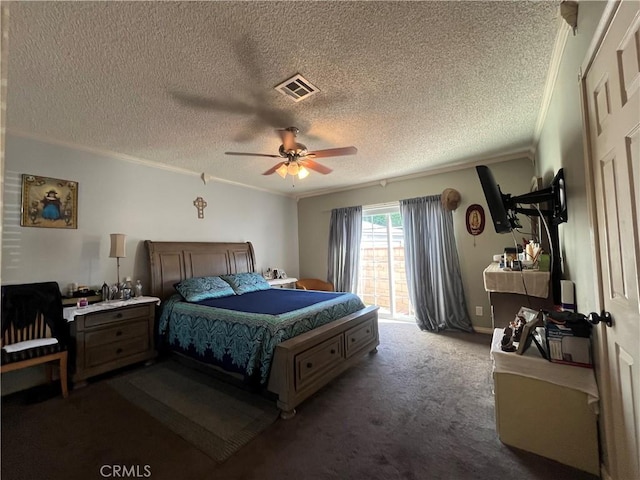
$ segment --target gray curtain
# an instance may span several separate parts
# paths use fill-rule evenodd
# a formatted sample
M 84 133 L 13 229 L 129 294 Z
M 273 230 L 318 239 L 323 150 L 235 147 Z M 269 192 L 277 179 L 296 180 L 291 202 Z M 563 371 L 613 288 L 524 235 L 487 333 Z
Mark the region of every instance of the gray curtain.
M 334 286 L 336 291 L 356 293 L 357 287 L 361 237 L 362 237 L 362 206 L 332 209 L 331 215 L 329 239 L 329 252 L 328 279 Z
M 417 325 L 423 330 L 435 332 L 445 329 L 456 329 L 466 331 L 473 331 L 466 307 L 458 256 L 455 242 L 452 213 L 443 208 L 439 195 L 415 198 L 399 201 L 403 223 L 405 246 L 405 264 L 410 298 L 415 310 Z

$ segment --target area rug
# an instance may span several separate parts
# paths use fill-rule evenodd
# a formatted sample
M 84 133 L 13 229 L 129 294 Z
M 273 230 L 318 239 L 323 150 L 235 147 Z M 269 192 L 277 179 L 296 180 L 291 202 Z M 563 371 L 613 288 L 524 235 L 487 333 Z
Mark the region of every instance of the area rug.
M 276 420 L 280 414 L 274 402 L 260 396 L 219 380 L 172 360 L 167 360 L 109 380 L 109 385 L 125 398 L 148 413 L 217 462 L 223 462 L 241 447 L 259 434 Z

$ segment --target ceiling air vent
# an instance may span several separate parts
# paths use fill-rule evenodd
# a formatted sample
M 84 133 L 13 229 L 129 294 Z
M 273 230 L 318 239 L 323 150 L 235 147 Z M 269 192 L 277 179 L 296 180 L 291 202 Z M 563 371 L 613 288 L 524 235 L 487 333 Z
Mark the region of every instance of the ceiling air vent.
M 284 95 L 292 99 L 296 102 L 298 102 L 318 92 L 320 90 L 299 74 L 298 74 L 276 86 L 275 89 Z

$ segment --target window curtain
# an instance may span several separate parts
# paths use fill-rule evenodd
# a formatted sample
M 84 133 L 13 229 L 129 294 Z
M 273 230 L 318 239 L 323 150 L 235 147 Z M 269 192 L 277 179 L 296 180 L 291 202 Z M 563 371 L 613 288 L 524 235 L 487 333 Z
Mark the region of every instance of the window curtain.
M 452 212 L 443 208 L 440 195 L 426 196 L 399 201 L 403 223 L 405 246 L 405 264 L 410 298 L 415 311 L 416 321 L 421 330 L 436 332 L 446 329 L 454 329 L 466 331 L 473 331 L 466 307 L 458 256 L 455 243 Z
M 329 252 L 328 279 L 334 286 L 336 291 L 356 293 L 357 287 L 361 237 L 362 237 L 362 206 L 348 207 L 331 210 L 329 241 Z

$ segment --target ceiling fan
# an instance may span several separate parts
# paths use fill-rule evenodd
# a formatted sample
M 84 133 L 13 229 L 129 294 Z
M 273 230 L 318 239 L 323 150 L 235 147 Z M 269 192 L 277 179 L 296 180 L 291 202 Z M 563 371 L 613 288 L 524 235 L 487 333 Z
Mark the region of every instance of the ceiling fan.
M 307 168 L 323 174 L 329 174 L 333 170 L 315 161 L 314 158 L 321 158 L 357 154 L 357 148 L 352 146 L 348 147 L 309 151 L 306 146 L 295 141 L 295 139 L 299 131 L 297 127 L 290 127 L 278 130 L 282 142 L 278 154 L 270 154 L 235 152 L 224 152 L 228 155 L 251 156 L 258 156 L 276 158 L 283 158 L 284 160 L 263 173 L 263 175 L 270 175 L 277 172 L 283 179 L 288 174 L 302 179 L 309 175 Z

